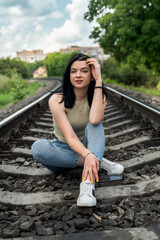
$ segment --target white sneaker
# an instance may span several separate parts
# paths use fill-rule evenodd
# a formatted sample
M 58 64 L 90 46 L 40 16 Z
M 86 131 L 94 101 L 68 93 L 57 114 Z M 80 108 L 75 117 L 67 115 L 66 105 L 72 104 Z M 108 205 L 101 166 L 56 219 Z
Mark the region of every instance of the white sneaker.
M 96 205 L 96 199 L 94 195 L 95 195 L 95 185 L 88 180 L 84 181 L 82 181 L 80 185 L 80 192 L 79 196 L 77 200 L 77 204 L 78 206 L 87 207 L 91 207 Z
M 104 158 L 102 158 L 102 161 L 100 167 L 101 168 L 107 171 L 108 175 L 115 175 L 122 174 L 124 170 L 124 168 L 121 164 L 114 162 L 112 162 Z

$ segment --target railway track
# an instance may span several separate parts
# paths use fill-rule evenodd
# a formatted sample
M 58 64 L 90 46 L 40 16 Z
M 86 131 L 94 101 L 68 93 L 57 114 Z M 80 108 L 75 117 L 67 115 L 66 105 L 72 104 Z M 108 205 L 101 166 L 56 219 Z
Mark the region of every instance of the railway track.
M 160 112 L 134 100 L 109 88 L 108 89 L 108 102 L 103 123 L 105 131 L 106 143 L 105 155 L 109 160 L 119 162 L 124 165 L 125 169 L 122 179 L 109 178 L 103 170 L 100 171 L 100 181 L 96 185 L 96 190 L 97 206 L 92 208 L 83 208 L 77 207 L 76 202 L 79 192 L 79 186 L 81 178 L 82 169 L 78 168 L 64 173 L 55 174 L 44 168 L 33 160 L 30 149 L 33 142 L 40 138 L 54 139 L 53 131 L 52 117 L 47 105 L 49 96 L 53 93 L 55 89 L 18 113 L 13 116 L 14 120 L 10 117 L 5 121 L 0 122 L 0 145 L 1 149 L 0 154 L 0 239 L 13 239 L 17 240 L 24 239 L 30 240 L 35 239 L 54 239 L 58 240 L 63 239 L 103 239 L 144 239 L 155 240 L 160 239 L 160 137 L 159 133 L 160 121 Z

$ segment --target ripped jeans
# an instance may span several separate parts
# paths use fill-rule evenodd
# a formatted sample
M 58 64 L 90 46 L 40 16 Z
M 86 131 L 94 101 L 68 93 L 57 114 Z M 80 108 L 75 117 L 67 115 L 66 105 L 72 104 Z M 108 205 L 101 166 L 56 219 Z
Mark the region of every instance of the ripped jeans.
M 31 148 L 32 154 L 35 159 L 40 163 L 47 168 L 52 171 L 63 171 L 71 169 L 76 167 L 78 162 L 79 154 L 72 150 L 68 144 L 60 141 L 55 137 L 52 141 L 45 139 L 41 139 L 34 142 Z M 102 123 L 100 123 L 97 125 L 93 125 L 90 123 L 88 123 L 85 129 L 85 133 L 84 135 L 83 142 L 84 146 L 94 154 L 101 163 L 103 155 L 104 154 L 105 146 L 105 142 L 104 129 Z

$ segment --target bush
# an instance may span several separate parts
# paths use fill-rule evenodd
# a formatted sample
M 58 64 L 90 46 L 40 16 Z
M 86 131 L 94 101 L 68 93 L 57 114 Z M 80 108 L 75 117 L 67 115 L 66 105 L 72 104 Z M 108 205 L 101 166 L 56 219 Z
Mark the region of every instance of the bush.
M 103 78 L 109 78 L 116 81 L 121 82 L 126 84 L 135 86 L 139 86 L 143 85 L 147 87 L 154 87 L 156 86 L 158 82 L 158 78 L 155 73 L 153 74 L 152 70 L 148 69 L 144 64 L 135 65 L 137 64 L 132 64 L 132 67 L 128 60 L 128 63 L 125 62 L 119 63 L 113 58 L 115 57 L 110 57 L 109 59 L 105 60 L 102 66 L 102 74 Z
M 5 76 L 7 75 L 2 75 L 1 73 L 0 78 L 0 92 L 1 94 L 10 93 L 11 88 L 15 86 L 14 85 L 17 83 L 15 82 L 22 80 L 21 76 L 16 72 L 12 71 L 11 77 Z
M 15 81 L 14 85 L 15 86 L 11 88 L 11 93 L 13 101 L 13 103 L 16 103 L 24 99 L 27 95 L 31 95 L 35 93 L 35 91 L 39 88 L 40 84 L 38 82 L 28 83 L 24 80 L 22 79 L 17 80 L 19 81 Z
M 118 73 L 119 63 L 114 59 L 116 58 L 111 57 L 106 60 L 104 60 L 104 61 L 101 68 L 102 70 L 102 74 L 103 78 L 105 78 L 118 79 L 119 77 L 119 71 Z
M 0 74 L 4 75 L 8 75 L 6 76 L 11 77 L 13 72 L 17 72 L 19 74 L 24 78 L 28 78 L 29 76 L 29 69 L 26 63 L 17 58 L 10 59 L 9 57 L 5 58 L 0 58 Z
M 124 83 L 129 85 L 134 84 L 132 85 L 137 85 L 137 81 L 135 71 L 128 66 L 128 64 L 123 63 L 120 65 L 119 72 L 119 77 L 120 81 Z
M 0 95 L 1 93 L 0 104 L 2 106 L 6 104 L 4 103 L 8 103 L 7 98 L 8 95 L 9 97 L 9 102 L 17 103 L 18 102 L 25 98 L 27 95 L 31 95 L 35 93 L 35 91 L 39 88 L 40 84 L 37 82 L 29 83 L 21 77 L 22 76 L 17 73 L 13 73 L 12 71 L 12 75 L 11 78 L 8 77 L 4 75 L 0 75 Z

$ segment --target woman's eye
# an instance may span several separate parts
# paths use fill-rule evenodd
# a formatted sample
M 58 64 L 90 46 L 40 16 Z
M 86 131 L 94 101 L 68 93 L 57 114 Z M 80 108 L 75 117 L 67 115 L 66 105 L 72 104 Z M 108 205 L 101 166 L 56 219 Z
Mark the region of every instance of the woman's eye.
M 78 71 L 75 70 L 71 70 L 71 74 L 74 74 Z M 80 72 L 84 73 L 88 73 L 88 70 L 83 70 Z

